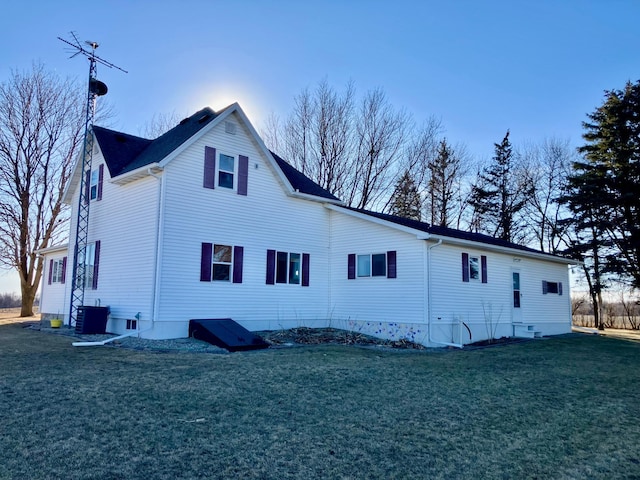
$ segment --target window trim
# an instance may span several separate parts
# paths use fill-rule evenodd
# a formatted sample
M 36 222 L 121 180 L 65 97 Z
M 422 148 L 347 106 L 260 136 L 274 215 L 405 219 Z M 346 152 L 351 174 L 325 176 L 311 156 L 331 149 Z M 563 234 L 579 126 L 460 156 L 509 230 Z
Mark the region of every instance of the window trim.
M 268 285 L 293 285 L 305 287 L 310 287 L 310 253 L 279 251 L 268 248 L 266 262 L 266 278 L 265 283 Z M 292 265 L 297 264 L 299 269 L 297 275 L 292 276 Z
M 385 252 L 370 253 L 364 254 L 357 254 L 353 253 L 347 255 L 347 280 L 353 280 L 363 278 L 384 278 L 393 279 L 397 278 L 397 250 L 390 250 Z M 384 265 L 384 274 L 379 269 L 377 274 L 374 274 L 374 265 Z M 374 257 L 383 257 L 384 261 L 380 263 L 378 258 L 378 263 L 374 262 Z M 366 260 L 368 264 L 368 268 L 364 268 Z
M 215 178 L 216 186 L 219 188 L 236 192 L 237 191 L 238 163 L 236 156 L 231 155 L 222 152 L 218 152 L 218 156 L 216 164 Z M 227 186 L 221 184 L 220 177 L 221 174 L 231 175 L 231 181 L 232 185 L 231 187 Z M 227 169 L 222 168 L 223 158 L 224 156 L 227 159 L 231 159 L 233 162 L 233 170 L 231 171 Z
M 474 253 L 462 252 L 461 256 L 462 262 L 462 281 L 466 283 L 481 283 L 485 284 L 488 283 L 488 279 L 487 256 L 485 255 Z M 472 261 L 475 259 L 478 263 L 476 271 L 478 276 L 472 276 Z
M 218 284 L 232 283 L 237 284 L 243 284 L 244 247 L 240 246 L 223 243 L 217 243 L 201 242 L 200 270 L 200 282 L 214 282 Z M 218 262 L 214 261 L 215 246 L 229 247 L 231 251 L 231 262 Z M 229 280 L 224 280 L 214 279 L 214 264 L 223 265 L 229 265 Z
M 549 281 L 543 280 L 542 283 L 542 292 L 544 296 L 548 294 L 562 296 L 563 294 L 563 287 L 562 282 Z

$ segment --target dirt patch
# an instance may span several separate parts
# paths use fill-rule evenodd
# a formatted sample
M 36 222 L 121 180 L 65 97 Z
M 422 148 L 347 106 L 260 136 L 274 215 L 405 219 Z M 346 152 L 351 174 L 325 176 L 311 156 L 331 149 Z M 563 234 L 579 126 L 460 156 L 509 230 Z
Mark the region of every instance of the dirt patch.
M 425 346 L 410 341 L 405 339 L 395 340 L 386 340 L 356 332 L 332 328 L 315 328 L 300 327 L 292 329 L 255 332 L 271 345 L 276 346 L 308 345 L 327 344 L 351 345 L 360 346 L 377 346 L 400 349 L 405 349 L 426 350 Z

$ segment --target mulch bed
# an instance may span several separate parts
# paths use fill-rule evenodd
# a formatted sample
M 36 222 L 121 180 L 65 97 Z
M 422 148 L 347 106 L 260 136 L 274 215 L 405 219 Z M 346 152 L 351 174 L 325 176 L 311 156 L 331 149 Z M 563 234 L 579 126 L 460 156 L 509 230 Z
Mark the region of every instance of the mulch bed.
M 376 346 L 399 349 L 405 349 L 426 350 L 425 346 L 405 339 L 393 340 L 386 340 L 356 332 L 332 328 L 317 328 L 299 327 L 294 329 L 254 332 L 265 340 L 266 342 L 273 346 L 311 345 L 328 344 L 363 346 Z

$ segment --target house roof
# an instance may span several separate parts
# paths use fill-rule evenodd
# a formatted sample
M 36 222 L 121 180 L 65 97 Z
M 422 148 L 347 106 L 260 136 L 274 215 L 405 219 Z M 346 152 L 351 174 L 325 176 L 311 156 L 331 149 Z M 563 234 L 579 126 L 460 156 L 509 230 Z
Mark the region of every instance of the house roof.
M 340 199 L 333 195 L 328 191 L 323 188 L 304 175 L 283 159 L 272 151 L 270 151 L 271 154 L 276 161 L 279 167 L 283 172 L 294 189 L 298 192 L 323 198 L 339 201 Z
M 207 106 L 181 121 L 178 125 L 154 140 L 150 140 L 97 126 L 92 127 L 104 157 L 107 167 L 112 178 L 160 162 L 186 142 L 226 110 L 235 106 L 235 104 L 219 112 L 215 112 Z M 277 166 L 291 185 L 295 192 L 328 200 L 339 202 L 339 199 L 304 175 L 275 153 L 268 151 L 274 159 Z
M 436 237 L 444 237 L 474 242 L 498 247 L 507 248 L 538 255 L 546 255 L 552 258 L 558 259 L 562 257 L 544 252 L 528 247 L 483 234 L 470 232 L 451 228 L 432 225 L 425 222 L 414 220 L 393 215 L 375 212 L 366 210 L 343 206 L 342 208 L 373 217 L 416 230 L 424 232 Z
M 94 127 L 94 131 L 104 155 L 107 166 L 112 177 L 117 176 L 160 161 L 184 143 L 219 115 L 210 108 L 205 107 L 189 117 L 182 120 L 178 125 L 154 140 L 150 140 L 99 127 Z

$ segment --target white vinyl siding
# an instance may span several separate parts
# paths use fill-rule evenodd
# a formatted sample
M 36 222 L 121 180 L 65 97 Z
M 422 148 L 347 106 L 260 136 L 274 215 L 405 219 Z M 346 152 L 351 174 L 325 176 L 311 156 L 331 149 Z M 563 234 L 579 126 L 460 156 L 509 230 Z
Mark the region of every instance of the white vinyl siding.
M 175 332 L 186 337 L 189 318 L 232 318 L 251 330 L 281 328 L 285 325 L 292 326 L 324 324 L 329 309 L 327 299 L 329 276 L 327 246 L 329 242 L 328 212 L 321 203 L 287 197 L 274 172 L 243 126 L 233 116 L 228 121 L 237 122 L 236 135 L 226 135 L 224 122 L 216 126 L 166 166 L 165 211 L 161 271 L 172 273 L 162 275 L 159 297 L 160 309 L 158 335 Z M 249 156 L 248 192 L 246 196 L 234 194 L 225 189 L 201 189 L 204 146 L 214 147 L 219 152 Z M 237 285 L 221 282 L 199 282 L 201 243 L 213 241 L 225 245 L 244 245 L 243 284 Z M 310 286 L 303 288 L 276 288 L 265 283 L 265 259 L 269 249 L 291 253 L 309 253 L 312 260 Z

